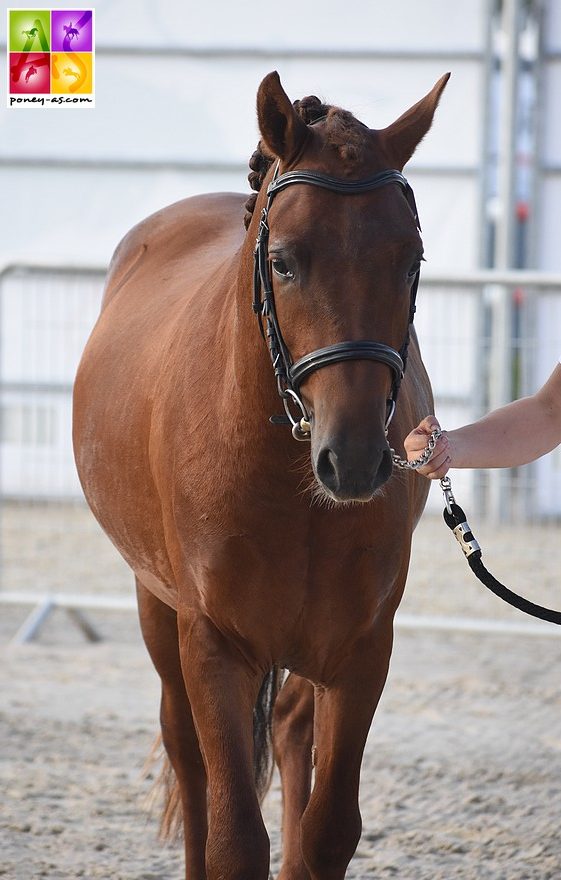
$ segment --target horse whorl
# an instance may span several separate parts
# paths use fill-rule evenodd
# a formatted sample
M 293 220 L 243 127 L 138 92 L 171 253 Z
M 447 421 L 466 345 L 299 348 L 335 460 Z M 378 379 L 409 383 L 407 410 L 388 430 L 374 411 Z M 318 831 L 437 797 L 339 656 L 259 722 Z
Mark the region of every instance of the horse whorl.
M 260 190 L 269 169 L 275 157 L 267 152 L 262 140 L 260 140 L 248 163 L 251 170 L 248 176 L 248 181 L 253 192 L 245 203 L 246 212 L 244 216 L 244 223 L 246 230 L 251 220 L 257 198 L 257 194 Z M 324 104 L 315 96 L 308 96 L 302 99 L 294 101 L 293 106 L 298 114 L 307 125 L 315 122 L 325 116 L 332 110 L 336 109 Z

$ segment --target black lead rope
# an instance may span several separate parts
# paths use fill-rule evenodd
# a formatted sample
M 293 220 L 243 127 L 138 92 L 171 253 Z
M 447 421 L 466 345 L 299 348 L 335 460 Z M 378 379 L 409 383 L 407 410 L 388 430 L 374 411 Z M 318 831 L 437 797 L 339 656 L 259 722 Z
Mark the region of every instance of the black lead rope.
M 473 573 L 484 586 L 508 604 L 531 616 L 554 624 L 561 625 L 561 612 L 534 603 L 515 593 L 500 582 L 487 570 L 482 561 L 482 550 L 474 536 L 463 509 L 455 501 L 451 487 L 450 479 L 446 477 L 440 483 L 445 498 L 446 506 L 443 512 L 444 521 L 454 534 L 462 550 Z

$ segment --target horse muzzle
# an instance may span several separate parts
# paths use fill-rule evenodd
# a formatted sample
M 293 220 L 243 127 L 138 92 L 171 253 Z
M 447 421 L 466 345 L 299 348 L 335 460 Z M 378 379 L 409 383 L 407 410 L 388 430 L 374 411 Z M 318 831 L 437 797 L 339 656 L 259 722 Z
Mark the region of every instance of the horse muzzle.
M 316 454 L 312 453 L 312 463 L 317 480 L 332 500 L 339 502 L 369 502 L 377 491 L 389 478 L 392 472 L 392 459 L 390 450 L 386 442 L 376 445 L 364 443 L 348 442 L 332 438 L 320 445 Z

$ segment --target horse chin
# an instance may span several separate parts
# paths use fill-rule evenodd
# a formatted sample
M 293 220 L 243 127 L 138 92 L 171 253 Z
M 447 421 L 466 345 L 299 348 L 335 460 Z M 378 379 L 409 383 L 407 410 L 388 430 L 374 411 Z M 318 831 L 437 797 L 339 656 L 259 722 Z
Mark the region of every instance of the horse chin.
M 379 490 L 377 490 L 367 498 L 340 498 L 324 486 L 317 478 L 312 486 L 312 502 L 320 507 L 325 507 L 331 510 L 334 508 L 359 507 L 363 504 L 367 504 L 377 495 Z
M 336 494 L 326 486 L 316 477 L 311 487 L 312 501 L 319 506 L 325 507 L 329 509 L 358 507 L 369 503 L 375 499 L 384 497 L 386 493 L 386 487 L 385 482 L 371 491 L 359 496 L 354 495 L 348 496 Z

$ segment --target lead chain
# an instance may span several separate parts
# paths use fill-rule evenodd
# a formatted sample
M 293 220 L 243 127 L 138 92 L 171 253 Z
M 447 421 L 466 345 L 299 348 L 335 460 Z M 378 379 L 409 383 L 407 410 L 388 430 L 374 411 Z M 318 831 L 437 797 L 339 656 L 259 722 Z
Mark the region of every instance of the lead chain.
M 416 470 L 425 465 L 431 458 L 438 440 L 443 432 L 439 429 L 435 429 L 430 435 L 427 446 L 418 458 L 414 460 L 408 461 L 400 458 L 393 448 L 391 447 L 392 461 L 398 468 L 408 470 Z

